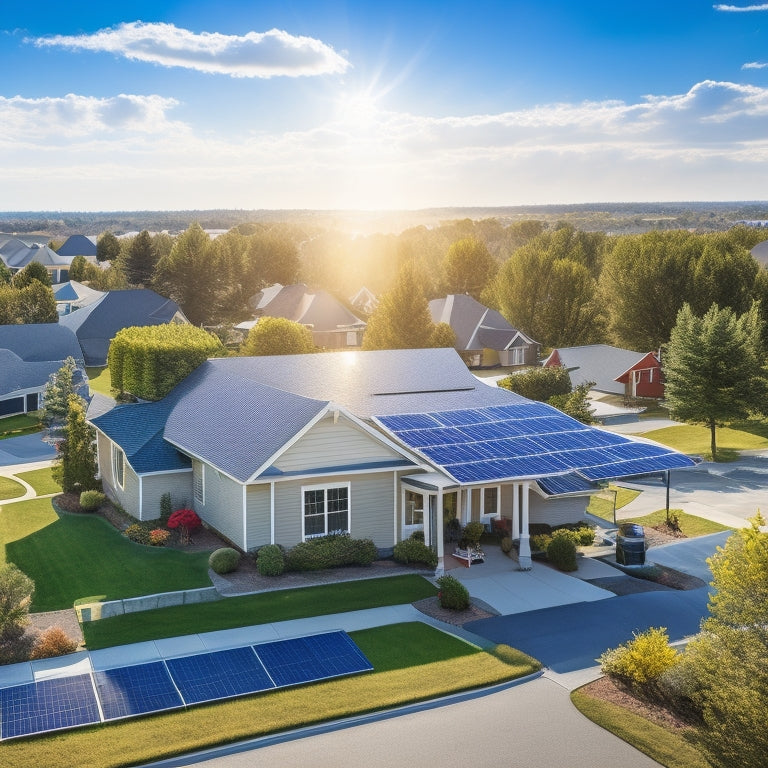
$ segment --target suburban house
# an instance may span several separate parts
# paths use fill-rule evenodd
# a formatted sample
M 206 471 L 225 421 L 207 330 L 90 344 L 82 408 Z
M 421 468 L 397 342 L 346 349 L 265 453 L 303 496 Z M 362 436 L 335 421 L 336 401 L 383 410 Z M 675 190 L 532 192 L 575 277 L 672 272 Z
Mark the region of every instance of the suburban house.
M 224 358 L 205 361 L 161 401 L 118 405 L 104 412 L 101 406 L 87 417 L 97 431 L 98 462 L 105 492 L 141 521 L 159 518 L 161 495 L 170 492 L 174 505 L 191 505 L 206 524 L 244 551 L 270 543 L 292 546 L 311 537 L 337 531 L 372 540 L 382 554 L 391 553 L 395 544 L 418 530 L 438 555 L 438 570 L 443 570 L 444 524 L 455 516 L 462 522 L 504 519 L 519 545 L 520 566 L 530 567 L 529 526 L 531 522 L 563 523 L 583 520 L 587 496 L 608 479 L 692 466 L 693 460 L 666 447 L 587 426 L 546 405 L 477 381 L 454 349 L 327 352 L 323 354 Z
M 61 255 L 46 245 L 39 243 L 28 244 L 15 237 L 2 237 L 0 241 L 0 258 L 6 267 L 14 274 L 22 269 L 32 262 L 36 262 L 42 264 L 48 272 L 53 284 L 67 280 L 73 257 Z
M 500 313 L 483 305 L 468 294 L 453 294 L 441 299 L 434 299 L 428 303 L 433 322 L 438 323 L 448 323 L 457 337 L 456 349 L 468 360 L 470 367 L 514 366 L 537 365 L 540 346 L 521 331 L 510 325 Z
M 548 367 L 562 366 L 568 370 L 573 388 L 588 382 L 592 384 L 592 390 L 600 393 L 642 397 L 661 397 L 651 393 L 662 389 L 660 363 L 653 353 L 640 353 L 604 344 L 582 346 L 554 349 L 541 365 Z
M 350 305 L 355 309 L 369 316 L 378 307 L 378 300 L 375 294 L 363 285 L 349 300 Z
M 263 316 L 284 318 L 304 325 L 311 330 L 314 343 L 317 347 L 331 349 L 360 348 L 366 323 L 329 293 L 321 290 L 311 291 L 304 283 L 285 286 L 274 284 L 252 297 L 249 303 L 253 311 L 255 320 L 239 324 L 238 328 L 247 332 Z
M 106 292 L 93 289 L 82 283 L 73 280 L 56 284 L 52 286 L 58 314 L 65 315 L 95 302 L 104 296 Z
M 69 236 L 62 245 L 57 249 L 57 253 L 62 256 L 74 257 L 80 255 L 92 262 L 95 262 L 97 257 L 97 245 L 96 238 L 80 234 Z
M 60 324 L 74 332 L 79 343 L 86 366 L 106 366 L 109 346 L 116 333 L 126 327 L 159 325 L 167 323 L 188 323 L 187 319 L 175 302 L 160 295 L 149 289 L 108 291 L 91 303 L 75 311 L 60 317 Z
M 47 324 L 0 325 L 0 417 L 36 411 L 42 404 L 42 394 L 50 376 L 61 368 L 66 357 L 72 357 L 79 367 L 83 367 L 82 353 L 76 337 L 71 330 L 54 323 Z

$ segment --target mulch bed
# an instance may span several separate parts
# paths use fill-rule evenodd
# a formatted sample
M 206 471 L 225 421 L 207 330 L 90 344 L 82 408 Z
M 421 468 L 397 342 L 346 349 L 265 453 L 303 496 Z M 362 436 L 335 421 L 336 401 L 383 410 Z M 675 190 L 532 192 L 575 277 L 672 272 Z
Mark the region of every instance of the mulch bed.
M 492 617 L 498 614 L 485 609 L 473 603 L 466 609 L 462 611 L 453 610 L 441 607 L 438 597 L 431 597 L 413 603 L 412 605 L 421 612 L 437 620 L 456 626 L 461 626 L 471 621 Z
M 591 697 L 617 705 L 666 729 L 678 732 L 690 729 L 691 725 L 662 706 L 638 698 L 629 691 L 619 686 L 606 675 L 584 686 L 580 690 Z

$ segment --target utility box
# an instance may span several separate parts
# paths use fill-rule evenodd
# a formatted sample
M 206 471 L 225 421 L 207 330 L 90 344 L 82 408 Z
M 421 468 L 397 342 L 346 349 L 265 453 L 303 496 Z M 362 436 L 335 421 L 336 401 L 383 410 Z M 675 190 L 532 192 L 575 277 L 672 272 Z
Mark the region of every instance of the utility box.
M 632 523 L 624 523 L 619 527 L 616 539 L 616 563 L 624 565 L 643 565 L 645 562 L 645 541 L 644 530 L 642 526 Z

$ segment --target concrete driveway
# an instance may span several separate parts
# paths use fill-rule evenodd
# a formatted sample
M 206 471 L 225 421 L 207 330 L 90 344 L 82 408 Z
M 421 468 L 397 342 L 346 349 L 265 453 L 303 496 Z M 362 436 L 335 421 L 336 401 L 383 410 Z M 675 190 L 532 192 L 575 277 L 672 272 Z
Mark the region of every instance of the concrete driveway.
M 44 443 L 41 437 L 41 433 L 26 435 L 0 440 L 0 467 L 4 467 L 51 460 L 56 457 L 56 451 L 51 445 Z

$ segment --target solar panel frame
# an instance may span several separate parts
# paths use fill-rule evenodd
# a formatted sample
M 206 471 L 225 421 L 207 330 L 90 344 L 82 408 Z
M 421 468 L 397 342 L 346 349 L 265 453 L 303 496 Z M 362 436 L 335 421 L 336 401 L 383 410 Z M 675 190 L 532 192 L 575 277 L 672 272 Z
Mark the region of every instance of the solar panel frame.
M 163 660 L 94 671 L 94 681 L 104 720 L 108 721 L 179 708 L 183 708 L 185 704 Z

